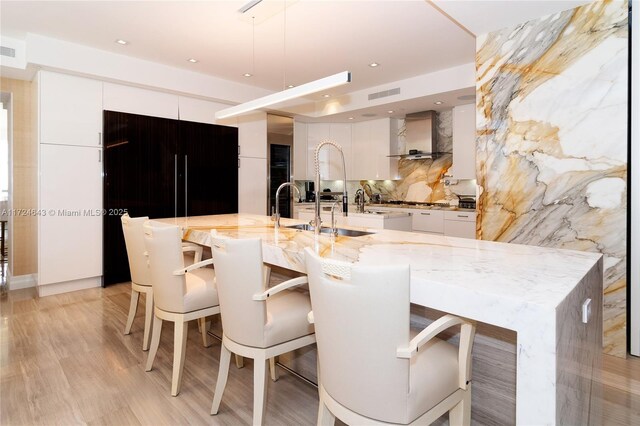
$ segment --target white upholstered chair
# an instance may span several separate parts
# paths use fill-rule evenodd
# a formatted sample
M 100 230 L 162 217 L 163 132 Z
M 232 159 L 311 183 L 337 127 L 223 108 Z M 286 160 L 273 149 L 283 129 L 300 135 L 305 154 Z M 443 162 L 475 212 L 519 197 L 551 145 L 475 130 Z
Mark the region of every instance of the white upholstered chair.
M 131 292 L 130 308 L 124 332 L 125 335 L 130 334 L 131 329 L 137 310 L 140 293 L 144 293 L 146 298 L 145 305 L 145 319 L 143 343 L 143 350 L 149 350 L 153 312 L 153 288 L 151 283 L 147 259 L 145 252 L 143 224 L 150 219 L 146 217 L 131 218 L 128 214 L 124 214 L 121 218 L 130 271 L 132 287 Z M 199 262 L 202 256 L 202 247 L 192 244 L 182 243 L 182 248 L 184 255 L 185 263 L 188 264 Z M 191 256 L 187 252 L 194 252 Z
M 163 320 L 174 322 L 174 354 L 171 393 L 173 397 L 179 394 L 184 363 L 188 326 L 188 321 L 196 319 L 200 322 L 204 345 L 208 346 L 206 331 L 205 317 L 219 313 L 218 295 L 215 285 L 214 269 L 205 267 L 212 264 L 212 258 L 185 267 L 182 251 L 181 232 L 178 226 L 155 224 L 147 221 L 144 225 L 144 239 L 149 261 L 150 278 L 153 286 L 154 308 L 154 320 L 151 344 L 145 371 L 151 371 L 159 344 Z
M 269 270 L 263 265 L 261 239 L 223 240 L 213 235 L 212 251 L 215 267 L 223 330 L 223 335 L 219 371 L 212 405 L 211 414 L 217 414 L 226 384 L 231 352 L 254 360 L 254 382 L 253 425 L 262 425 L 264 415 L 266 392 L 266 368 L 267 360 L 284 353 L 315 343 L 314 327 L 308 323 L 307 316 L 311 309 L 308 295 L 297 291 L 284 291 L 307 282 L 306 277 L 294 278 L 267 289 Z
M 313 310 L 308 319 L 315 324 L 319 361 L 319 402 L 318 425 L 332 425 L 336 417 L 348 424 L 429 424 L 448 412 L 451 425 L 470 425 L 470 390 L 471 350 L 475 328 L 473 324 L 452 315 L 444 315 L 411 339 L 410 330 L 409 266 L 367 266 L 323 259 L 307 248 L 305 254 Z M 435 337 L 444 330 L 461 324 L 459 348 Z

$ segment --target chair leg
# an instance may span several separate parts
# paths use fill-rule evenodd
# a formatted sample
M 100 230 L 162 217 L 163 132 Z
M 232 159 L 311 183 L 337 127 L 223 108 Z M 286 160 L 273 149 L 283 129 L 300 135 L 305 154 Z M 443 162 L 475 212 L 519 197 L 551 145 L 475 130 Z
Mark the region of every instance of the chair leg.
M 211 410 L 211 414 L 214 415 L 218 413 L 219 408 L 223 394 L 225 389 L 228 376 L 230 362 L 231 352 L 221 343 L 221 352 L 219 364 L 219 368 L 217 380 Z
M 154 315 L 153 327 L 150 350 L 148 354 L 147 363 L 145 369 L 147 372 L 152 370 L 153 364 L 159 345 L 161 333 L 163 322 L 163 320 Z
M 469 426 L 471 422 L 471 395 L 470 388 L 464 392 L 462 400 L 455 406 L 449 411 L 449 424 L 452 426 Z
M 244 367 L 244 358 L 241 356 L 236 354 L 235 357 L 236 368 L 240 369 Z
M 130 334 L 131 327 L 137 311 L 137 307 L 139 298 L 139 292 L 132 288 L 131 293 L 130 307 L 127 322 L 125 327 L 124 334 L 126 335 Z
M 208 331 L 207 322 L 205 317 L 203 317 L 198 319 L 198 322 L 200 330 L 202 337 L 203 345 L 204 347 L 208 347 L 212 344 L 209 343 L 208 335 L 207 331 Z
M 267 360 L 262 357 L 256 357 L 254 360 L 254 384 L 253 425 L 262 425 L 265 413 L 265 406 L 267 386 L 267 377 L 266 373 L 267 365 Z
M 271 378 L 274 382 L 278 380 L 278 375 L 275 362 L 275 357 L 269 359 L 269 363 L 270 373 Z
M 188 322 L 181 320 L 183 321 L 176 321 L 174 327 L 174 355 L 173 364 L 172 385 L 171 396 L 177 396 L 180 390 L 185 357 L 188 327 Z
M 145 304 L 145 321 L 143 343 L 143 351 L 149 350 L 151 334 L 151 330 L 153 322 L 153 315 L 154 307 L 153 298 L 153 294 L 151 291 L 146 293 Z
M 318 413 L 317 424 L 319 426 L 334 426 L 335 422 L 335 417 L 330 411 L 327 407 L 324 401 L 324 398 L 320 397 Z

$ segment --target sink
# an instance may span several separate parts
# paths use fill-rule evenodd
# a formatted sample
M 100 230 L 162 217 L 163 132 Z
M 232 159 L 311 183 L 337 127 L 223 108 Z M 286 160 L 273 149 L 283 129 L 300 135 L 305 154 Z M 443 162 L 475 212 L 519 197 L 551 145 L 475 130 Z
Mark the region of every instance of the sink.
M 357 237 L 362 236 L 373 234 L 373 232 L 354 230 L 342 228 L 337 228 L 337 232 L 339 236 Z M 314 227 L 308 224 L 300 224 L 296 225 L 285 226 L 288 228 L 307 231 L 313 231 Z M 331 228 L 327 227 L 322 227 L 320 232 L 323 234 L 331 234 Z

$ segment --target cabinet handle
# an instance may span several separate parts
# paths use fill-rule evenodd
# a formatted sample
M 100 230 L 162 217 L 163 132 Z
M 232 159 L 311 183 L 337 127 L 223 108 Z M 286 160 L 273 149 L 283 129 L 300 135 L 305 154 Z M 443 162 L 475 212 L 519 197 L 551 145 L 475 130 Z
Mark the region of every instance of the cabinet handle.
M 421 215 L 425 215 L 430 216 L 430 213 L 428 213 L 422 212 Z
M 238 156 L 242 155 L 241 154 L 241 145 L 238 145 Z
M 238 159 L 238 170 L 241 166 L 240 163 L 241 159 L 239 157 Z
M 466 218 L 470 217 L 467 215 L 462 215 L 458 214 L 457 217 Z
M 102 144 L 102 133 L 100 132 L 98 132 L 98 145 L 101 146 Z
M 98 150 L 99 156 L 99 163 L 103 162 L 102 161 L 102 151 L 100 150 Z

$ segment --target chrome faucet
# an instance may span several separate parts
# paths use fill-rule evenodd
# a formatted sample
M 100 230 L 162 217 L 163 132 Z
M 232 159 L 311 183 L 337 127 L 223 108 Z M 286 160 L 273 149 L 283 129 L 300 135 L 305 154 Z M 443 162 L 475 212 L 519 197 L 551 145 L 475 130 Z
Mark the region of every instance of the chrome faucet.
M 362 190 L 361 188 L 356 191 L 355 196 L 356 209 L 357 213 L 364 213 L 365 203 L 365 198 L 363 188 Z
M 290 182 L 285 182 L 279 186 L 276 192 L 275 199 L 275 213 L 274 217 L 275 221 L 275 228 L 279 228 L 280 226 L 279 202 L 279 194 L 281 190 L 282 189 L 287 186 L 291 186 L 298 194 L 298 197 L 300 197 L 300 191 L 296 185 L 294 183 Z
M 346 218 L 348 214 L 348 202 L 347 189 L 346 170 L 344 156 L 341 146 L 334 142 L 329 140 L 321 142 L 317 147 L 316 146 L 314 159 L 315 173 L 315 209 L 314 232 L 317 237 L 320 233 L 322 221 L 320 215 L 321 208 L 320 207 L 320 178 L 319 155 L 321 148 L 327 145 L 332 146 L 339 151 L 342 159 L 343 175 L 343 185 L 342 200 L 343 214 Z M 323 192 L 322 195 L 336 195 L 336 193 L 330 192 L 331 193 Z
M 336 224 L 335 216 L 334 213 L 335 207 L 339 202 L 340 204 L 340 200 L 338 200 L 333 203 L 332 202 L 331 213 L 331 229 L 332 235 L 337 236 L 338 234 L 338 230 Z

